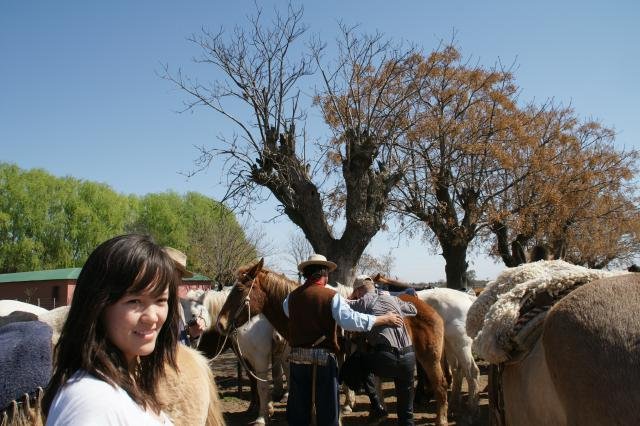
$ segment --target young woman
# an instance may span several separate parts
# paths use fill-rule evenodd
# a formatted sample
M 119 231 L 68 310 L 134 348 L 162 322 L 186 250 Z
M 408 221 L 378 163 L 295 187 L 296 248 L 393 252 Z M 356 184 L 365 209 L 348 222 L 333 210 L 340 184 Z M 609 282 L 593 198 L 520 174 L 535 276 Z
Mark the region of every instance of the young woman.
M 113 238 L 101 244 L 91 253 L 79 275 L 70 309 L 55 352 L 54 373 L 43 400 L 43 409 L 47 419 L 46 425 L 171 425 L 171 420 L 164 414 L 156 392 L 158 381 L 164 374 L 164 365 L 176 366 L 176 353 L 178 321 L 177 288 L 180 281 L 180 274 L 170 256 L 147 236 L 132 234 Z

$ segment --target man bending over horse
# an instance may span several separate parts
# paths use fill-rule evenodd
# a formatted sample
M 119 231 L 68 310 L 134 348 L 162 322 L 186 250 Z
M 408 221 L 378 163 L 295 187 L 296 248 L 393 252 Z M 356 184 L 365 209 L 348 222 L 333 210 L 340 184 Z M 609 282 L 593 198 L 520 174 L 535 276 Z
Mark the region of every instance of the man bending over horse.
M 345 299 L 333 290 L 325 287 L 330 272 L 336 269 L 336 264 L 315 253 L 297 266 L 305 278 L 305 283 L 290 293 L 283 303 L 284 312 L 290 318 L 289 325 L 290 344 L 292 348 L 290 358 L 289 396 L 287 404 L 287 420 L 289 425 L 296 426 L 316 425 L 321 426 L 337 426 L 339 421 L 339 412 L 337 363 L 335 355 L 339 350 L 337 338 L 337 325 L 348 331 L 370 331 L 376 326 L 389 325 L 402 326 L 402 317 L 396 313 L 383 313 L 377 316 L 357 312 L 351 309 Z
M 415 355 L 411 340 L 404 324 L 400 326 L 389 326 L 385 325 L 373 327 L 366 335 L 367 349 L 363 355 L 364 370 L 385 378 L 393 378 L 397 397 L 396 411 L 399 425 L 413 425 L 413 406 Z M 356 311 L 375 315 L 381 312 L 395 312 L 400 315 L 407 316 L 416 316 L 417 308 L 411 303 L 403 301 L 385 291 L 377 291 L 371 278 L 365 275 L 357 276 L 353 285 L 355 301 L 350 302 L 350 306 Z M 378 397 L 371 375 L 370 374 L 364 382 L 365 391 L 370 398 L 371 408 L 369 419 L 369 424 L 376 424 L 386 418 L 387 414 Z

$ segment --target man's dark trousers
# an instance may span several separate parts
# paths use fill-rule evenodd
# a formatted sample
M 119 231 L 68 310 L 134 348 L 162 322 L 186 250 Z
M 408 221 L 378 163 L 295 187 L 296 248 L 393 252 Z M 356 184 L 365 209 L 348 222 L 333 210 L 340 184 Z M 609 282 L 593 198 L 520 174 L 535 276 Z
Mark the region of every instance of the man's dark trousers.
M 394 380 L 397 402 L 396 409 L 399 425 L 414 425 L 413 414 L 413 406 L 414 384 L 415 354 L 413 351 L 402 354 L 393 349 L 389 348 L 388 350 L 376 350 L 366 354 L 365 359 L 366 368 L 375 375 L 384 378 L 391 378 Z M 369 395 L 375 394 L 376 390 L 374 384 L 369 380 L 365 380 L 364 384 L 366 393 Z
M 305 364 L 290 363 L 289 394 L 287 405 L 287 423 L 292 426 L 309 426 L 311 422 L 312 377 L 313 365 Z M 318 426 L 337 426 L 339 422 L 338 375 L 336 360 L 333 356 L 329 356 L 326 366 L 317 366 L 316 379 L 316 417 Z

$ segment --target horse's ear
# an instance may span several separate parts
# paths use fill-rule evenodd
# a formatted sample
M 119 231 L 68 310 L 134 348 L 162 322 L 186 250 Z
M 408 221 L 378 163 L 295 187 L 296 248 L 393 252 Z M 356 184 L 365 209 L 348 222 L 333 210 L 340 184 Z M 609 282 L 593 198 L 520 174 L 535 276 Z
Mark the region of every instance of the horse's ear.
M 377 273 L 373 279 L 374 282 L 376 282 L 380 281 L 381 277 L 381 273 Z
M 250 277 L 255 278 L 260 271 L 262 270 L 264 263 L 264 258 L 261 258 L 259 262 L 250 269 L 247 273 Z

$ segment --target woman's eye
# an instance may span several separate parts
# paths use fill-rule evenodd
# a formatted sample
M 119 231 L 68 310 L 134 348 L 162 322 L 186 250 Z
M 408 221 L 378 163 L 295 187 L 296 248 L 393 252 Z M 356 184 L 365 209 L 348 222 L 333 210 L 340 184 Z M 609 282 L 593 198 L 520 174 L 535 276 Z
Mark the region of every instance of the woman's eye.
M 129 304 L 136 305 L 141 303 L 141 300 L 139 299 L 130 299 L 125 303 Z
M 168 299 L 167 297 L 164 297 L 157 299 L 157 303 L 163 303 L 161 304 L 168 303 Z

